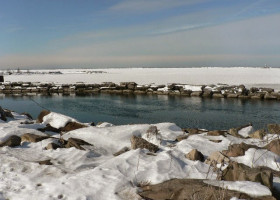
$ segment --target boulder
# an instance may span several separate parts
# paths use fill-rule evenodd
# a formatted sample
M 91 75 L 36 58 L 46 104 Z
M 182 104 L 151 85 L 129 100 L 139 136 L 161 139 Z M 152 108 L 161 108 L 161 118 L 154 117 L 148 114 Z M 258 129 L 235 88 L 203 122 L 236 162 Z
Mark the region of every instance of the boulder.
M 53 127 L 49 124 L 47 124 L 45 128 L 38 128 L 37 130 L 41 131 L 42 132 L 46 132 L 47 131 L 51 132 L 60 133 L 61 131 L 62 130 Z
M 215 98 L 224 98 L 224 95 L 220 93 L 213 93 L 212 97 Z
M 31 142 L 35 143 L 43 140 L 46 139 L 50 138 L 50 136 L 43 136 L 30 133 L 25 133 L 27 134 L 23 134 L 21 137 L 21 141 L 23 142 L 25 141 L 27 142 Z
M 187 129 L 182 129 L 183 131 L 190 134 L 191 135 L 196 134 L 200 134 L 206 132 L 207 132 L 207 131 L 199 129 L 193 128 L 185 128 Z
M 271 93 L 267 93 L 264 95 L 264 99 L 271 100 L 276 100 L 277 98 L 277 96 Z
M 48 110 L 42 110 L 37 118 L 37 122 L 40 123 L 44 122 L 43 121 L 43 117 L 49 114 L 51 112 Z
M 123 148 L 117 152 L 112 155 L 117 156 L 118 156 L 130 150 L 128 147 L 125 147 Z
M 133 149 L 142 148 L 140 149 L 145 148 L 152 152 L 156 153 L 159 149 L 157 145 L 155 145 L 140 137 L 135 136 L 133 135 L 130 140 L 131 142 L 131 148 Z
M 264 147 L 266 149 L 278 155 L 279 157 L 280 155 L 280 140 L 278 139 L 271 141 L 269 144 Z
M 86 125 L 76 122 L 70 122 L 66 124 L 65 127 L 61 128 L 60 130 L 64 132 L 68 132 L 74 130 L 82 128 L 87 127 Z
M 250 145 L 242 142 L 241 144 L 234 144 L 229 146 L 228 149 L 229 150 L 224 150 L 222 153 L 227 156 L 230 157 L 236 157 L 245 155 L 245 152 L 250 148 L 256 148 L 256 149 L 260 148 L 254 145 Z
M 69 148 L 74 147 L 80 150 L 86 150 L 81 146 L 84 145 L 92 145 L 83 140 L 75 138 L 69 138 L 66 145 L 65 144 L 65 148 Z
M 158 184 L 152 185 L 142 185 L 138 193 L 143 199 L 156 200 L 188 200 L 215 200 L 219 199 L 224 200 L 234 199 L 231 197 L 238 197 L 238 199 L 262 200 L 275 200 L 275 198 L 271 196 L 251 197 L 246 194 L 235 191 L 219 188 L 221 187 L 212 186 L 204 182 L 204 180 L 194 179 L 171 179 Z
M 204 161 L 204 157 L 203 154 L 196 149 L 191 150 L 187 155 L 186 153 L 185 157 L 190 160 L 196 161 L 198 160 L 202 162 Z
M 24 112 L 20 114 L 23 115 L 24 115 L 28 117 L 28 119 L 33 120 L 32 116 L 28 113 L 27 112 Z
M 2 109 L 1 105 L 0 108 L 0 119 L 4 121 L 7 121 L 7 117 L 11 118 L 15 118 L 14 117 L 11 112 L 11 111 L 6 109 Z
M 247 181 L 258 182 L 266 186 L 270 189 L 274 188 L 273 187 L 273 175 L 271 171 L 269 170 L 263 170 L 256 168 L 251 168 L 243 164 L 235 162 L 230 162 L 228 166 L 225 170 L 222 171 L 222 180 L 229 181 Z
M 48 160 L 45 160 L 39 161 L 37 162 L 41 165 L 53 165 L 53 164 L 49 158 Z
M 224 136 L 226 132 L 227 131 L 215 130 L 214 131 L 210 131 L 206 134 L 209 136 Z
M 176 141 L 178 141 L 179 142 L 188 138 L 188 135 L 180 135 L 176 137 Z
M 55 143 L 49 143 L 46 148 L 46 150 L 54 150 L 58 148 L 61 148 L 62 146 Z
M 266 134 L 265 130 L 263 129 L 259 129 L 261 130 L 258 130 L 249 135 L 250 138 L 260 139 L 264 139 L 263 138 Z
M 11 136 L 6 140 L 4 142 L 0 143 L 0 147 L 7 146 L 12 147 L 19 146 L 21 143 L 21 138 L 19 136 L 13 135 Z
M 268 124 L 267 127 L 269 133 L 274 134 L 280 134 L 280 124 Z
M 214 152 L 206 159 L 205 163 L 211 165 L 222 164 L 220 163 L 224 164 L 222 163 L 228 163 L 230 160 L 227 156 L 222 153 L 218 151 L 215 152 Z
M 204 92 L 200 91 L 193 91 L 191 94 L 192 97 L 198 97 L 202 96 L 202 93 Z
M 227 133 L 235 137 L 242 138 L 244 137 L 242 136 L 238 133 L 238 129 L 236 128 L 232 128 L 230 129 L 226 132 L 229 132 Z

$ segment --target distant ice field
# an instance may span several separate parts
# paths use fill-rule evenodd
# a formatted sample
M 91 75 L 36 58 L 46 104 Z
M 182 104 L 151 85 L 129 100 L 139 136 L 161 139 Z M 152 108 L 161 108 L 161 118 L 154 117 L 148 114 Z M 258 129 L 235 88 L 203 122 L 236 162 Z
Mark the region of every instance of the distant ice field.
M 20 81 L 43 82 L 68 83 L 73 83 L 80 82 L 91 83 L 112 82 L 117 83 L 127 81 L 132 81 L 141 84 L 148 84 L 152 83 L 159 84 L 177 83 L 190 84 L 214 84 L 221 83 L 233 85 L 243 84 L 249 87 L 255 86 L 262 87 L 271 87 L 277 90 L 280 90 L 280 68 L 256 68 L 236 67 L 232 68 L 210 67 L 204 67 L 202 68 L 122 68 L 100 69 L 67 69 L 45 70 L 30 70 L 30 72 L 55 71 L 59 71 L 63 74 L 53 74 L 11 75 L 5 76 L 5 81 Z M 107 73 L 87 73 L 91 71 L 102 71 Z

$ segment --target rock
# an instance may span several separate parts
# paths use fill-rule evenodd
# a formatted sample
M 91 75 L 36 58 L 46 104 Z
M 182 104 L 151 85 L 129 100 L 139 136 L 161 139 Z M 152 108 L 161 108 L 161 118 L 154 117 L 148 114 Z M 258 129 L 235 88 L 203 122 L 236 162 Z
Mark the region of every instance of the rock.
M 176 137 L 176 141 L 178 141 L 179 142 L 188 138 L 188 135 L 180 135 Z
M 147 137 L 151 136 L 155 136 L 159 134 L 158 131 L 157 127 L 155 126 L 150 126 L 146 132 L 147 133 Z
M 271 141 L 269 144 L 264 147 L 266 149 L 278 155 L 279 157 L 280 155 L 280 140 L 278 139 Z
M 277 98 L 277 96 L 271 93 L 267 93 L 264 95 L 264 99 L 271 100 L 276 100 Z
M 207 131 L 199 129 L 193 128 L 189 128 L 185 129 L 182 129 L 183 131 L 189 133 L 191 135 L 196 134 L 200 134 L 206 132 L 207 132 Z
M 60 133 L 61 131 L 62 130 L 53 127 L 49 124 L 47 124 L 45 128 L 38 128 L 37 130 L 41 131 L 42 132 L 46 132 L 47 131 L 51 132 Z
M 209 156 L 205 162 L 205 163 L 210 165 L 214 165 L 222 163 L 223 165 L 223 163 L 227 163 L 231 160 L 229 158 L 220 152 L 219 151 L 215 151 L 217 152 L 214 152 Z
M 242 138 L 244 137 L 239 134 L 238 133 L 238 129 L 236 128 L 232 128 L 230 129 L 226 132 L 229 132 L 227 133 L 235 137 Z
M 74 147 L 80 150 L 86 150 L 81 146 L 84 145 L 92 145 L 83 140 L 75 138 L 69 138 L 66 145 L 65 144 L 65 148 L 69 148 Z
M 54 150 L 58 148 L 62 148 L 60 147 L 62 146 L 55 143 L 49 143 L 46 148 L 48 150 Z
M 241 144 L 234 144 L 229 146 L 228 149 L 229 150 L 224 150 L 222 153 L 227 156 L 230 157 L 236 157 L 245 155 L 245 152 L 250 148 L 254 148 L 258 149 L 260 148 L 254 145 L 250 145 L 242 142 Z
M 229 189 L 224 189 L 214 186 L 209 185 L 202 180 L 196 179 L 171 179 L 158 184 L 152 185 L 142 185 L 138 193 L 143 199 L 156 200 L 168 200 L 166 199 L 173 200 L 218 200 L 216 199 L 227 200 L 232 199 L 232 197 L 238 197 L 238 199 L 263 200 L 276 200 L 272 196 L 262 197 L 256 198 L 258 197 L 251 197 L 246 194 L 235 191 L 227 190 Z
M 38 123 L 42 123 L 43 121 L 43 117 L 49 114 L 51 112 L 47 110 L 42 110 L 38 117 L 37 116 L 37 121 Z
M 198 151 L 196 150 L 198 149 L 194 149 L 192 150 L 187 154 L 185 156 L 187 159 L 195 161 L 198 160 L 202 162 L 204 161 L 204 157 L 202 153 Z
M 131 142 L 131 148 L 133 149 L 142 148 L 140 149 L 144 148 L 148 149 L 150 151 L 155 153 L 159 150 L 158 146 L 155 145 L 140 137 L 135 136 L 133 135 L 130 140 Z
M 202 91 L 193 91 L 190 96 L 194 97 L 198 97 L 202 96 Z
M 238 98 L 239 95 L 238 94 L 230 93 L 228 95 L 227 93 L 227 98 Z
M 4 142 L 0 143 L 0 147 L 7 146 L 11 147 L 20 146 L 21 142 L 21 138 L 19 136 L 13 135 L 11 136 L 6 140 Z
M 112 155 L 117 156 L 118 156 L 130 150 L 128 147 L 125 147 L 123 148 L 117 152 Z
M 211 142 L 218 143 L 222 142 L 222 140 L 210 140 Z
M 261 170 L 257 168 L 251 168 L 243 164 L 235 162 L 231 162 L 225 170 L 223 170 L 222 175 L 222 180 L 229 181 L 247 181 L 258 182 L 266 186 L 270 189 L 274 188 L 273 187 L 273 175 L 271 171 L 269 170 Z
M 213 93 L 212 97 L 215 98 L 224 98 L 224 95 L 220 93 Z
M 0 119 L 4 121 L 7 121 L 7 117 L 14 118 L 14 117 L 11 112 L 11 111 L 6 109 L 2 109 L 1 105 L 0 107 Z
M 61 128 L 60 130 L 64 132 L 68 132 L 74 130 L 82 128 L 87 127 L 86 125 L 76 122 L 71 122 L 67 123 L 65 127 Z
M 32 116 L 28 113 L 27 112 L 24 112 L 20 114 L 23 115 L 24 115 L 28 117 L 28 119 L 33 120 Z
M 227 131 L 215 130 L 214 131 L 210 131 L 206 134 L 209 136 L 224 136 L 226 132 Z
M 50 138 L 50 136 L 44 136 L 28 133 L 25 134 L 21 136 L 21 140 L 22 142 L 26 141 L 27 142 L 31 142 L 35 143 L 43 140 L 46 139 Z
M 263 138 L 266 134 L 265 130 L 263 129 L 259 129 L 261 130 L 258 130 L 249 135 L 250 138 L 263 139 Z
M 274 134 L 280 134 L 280 124 L 268 124 L 267 127 L 269 133 Z
M 41 165 L 53 165 L 53 164 L 49 158 L 48 160 L 39 161 L 37 162 Z

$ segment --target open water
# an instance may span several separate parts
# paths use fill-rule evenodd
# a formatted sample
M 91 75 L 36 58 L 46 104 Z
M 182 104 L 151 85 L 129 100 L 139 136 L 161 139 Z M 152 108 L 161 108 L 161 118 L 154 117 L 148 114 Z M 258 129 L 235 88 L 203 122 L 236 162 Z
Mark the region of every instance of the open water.
M 38 115 L 43 107 L 55 112 L 58 112 L 72 117 L 82 122 L 109 122 L 117 125 L 124 124 L 154 123 L 167 122 L 173 122 L 182 128 L 204 128 L 209 130 L 226 129 L 252 123 L 255 128 L 265 128 L 267 123 L 280 123 L 280 101 L 245 100 L 237 99 L 215 99 L 207 98 L 152 95 L 120 95 L 99 94 L 88 96 L 35 96 L 30 97 L 0 96 L 0 106 L 13 110 L 19 113 L 24 112 L 29 112 L 35 119 Z

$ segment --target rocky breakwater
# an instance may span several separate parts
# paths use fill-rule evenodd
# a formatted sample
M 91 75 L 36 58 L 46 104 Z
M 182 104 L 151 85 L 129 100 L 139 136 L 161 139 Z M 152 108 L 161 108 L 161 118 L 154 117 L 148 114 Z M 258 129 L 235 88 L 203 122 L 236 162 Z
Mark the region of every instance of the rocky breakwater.
M 225 84 L 209 85 L 195 85 L 172 83 L 173 84 L 162 85 L 152 84 L 140 85 L 134 82 L 122 82 L 118 84 L 110 82 L 104 82 L 100 84 L 86 84 L 82 82 L 78 82 L 73 84 L 60 84 L 50 83 L 28 82 L 5 82 L 0 84 L 0 93 L 11 95 L 25 95 L 44 94 L 48 95 L 57 93 L 67 95 L 72 94 L 81 95 L 85 95 L 98 93 L 119 94 L 144 94 L 167 95 L 174 95 L 190 97 L 217 98 L 229 98 L 252 99 L 280 100 L 280 92 L 276 91 L 272 88 L 255 88 L 257 87 L 247 88 L 243 85 L 229 85 Z

